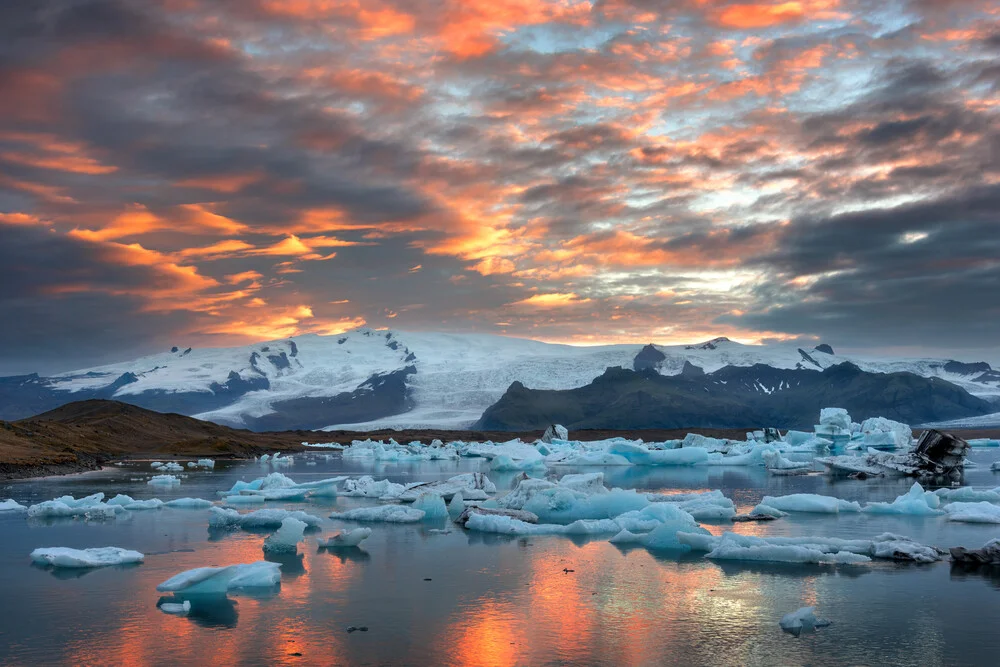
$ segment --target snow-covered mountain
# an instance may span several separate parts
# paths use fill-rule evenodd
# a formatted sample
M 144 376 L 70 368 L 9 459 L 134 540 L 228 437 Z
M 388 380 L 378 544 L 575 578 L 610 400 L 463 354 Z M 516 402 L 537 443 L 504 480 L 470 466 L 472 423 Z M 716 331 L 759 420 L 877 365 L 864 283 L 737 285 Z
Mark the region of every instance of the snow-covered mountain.
M 567 389 L 585 386 L 610 367 L 651 368 L 664 375 L 717 370 L 724 367 L 761 364 L 780 369 L 824 369 L 848 361 L 871 373 L 908 372 L 945 379 L 979 396 L 1000 396 L 1000 374 L 984 363 L 970 364 L 937 359 L 879 359 L 840 355 L 824 344 L 808 350 L 792 345 L 751 346 L 721 338 L 695 345 L 667 346 L 618 345 L 579 347 L 491 335 L 428 333 L 360 329 L 337 336 L 310 335 L 240 347 L 208 349 L 177 349 L 124 362 L 49 377 L 21 376 L 0 379 L 1 418 L 23 417 L 68 401 L 90 398 L 114 398 L 162 411 L 174 411 L 225 424 L 260 429 L 309 428 L 462 428 L 471 425 L 516 381 L 535 389 Z M 759 389 L 764 394 L 782 390 L 761 381 Z

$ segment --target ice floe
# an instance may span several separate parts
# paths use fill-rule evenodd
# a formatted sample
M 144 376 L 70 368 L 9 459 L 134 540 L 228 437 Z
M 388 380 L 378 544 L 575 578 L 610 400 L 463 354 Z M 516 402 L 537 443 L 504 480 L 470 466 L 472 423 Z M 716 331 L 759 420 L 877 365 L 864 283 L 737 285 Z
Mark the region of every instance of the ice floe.
M 786 512 L 822 513 L 860 512 L 862 508 L 857 502 L 844 500 L 836 497 L 813 494 L 800 493 L 783 496 L 763 496 L 760 505 Z
M 148 485 L 163 486 L 175 486 L 181 484 L 181 480 L 173 475 L 166 474 L 162 475 L 157 475 L 151 478 L 147 483 Z
M 213 502 L 203 499 L 186 497 L 168 501 L 164 504 L 168 507 L 180 509 L 205 509 L 213 506 Z
M 159 608 L 162 612 L 174 615 L 185 615 L 189 613 L 191 608 L 191 603 L 188 599 L 181 603 L 175 603 L 165 602 L 160 604 Z
M 680 532 L 677 536 L 679 541 L 690 546 L 694 550 L 708 553 L 706 557 L 718 559 L 802 563 L 862 563 L 873 558 L 929 563 L 940 560 L 943 553 L 935 548 L 917 543 L 909 538 L 889 533 L 882 534 L 874 538 L 853 540 L 821 537 L 761 537 L 725 532 L 720 536 Z
M 367 527 L 360 527 L 350 530 L 338 531 L 325 540 L 320 540 L 319 545 L 326 548 L 344 548 L 357 547 L 361 542 L 370 537 L 372 533 L 372 529 Z
M 356 508 L 343 512 L 336 512 L 331 514 L 329 518 L 347 521 L 365 522 L 414 523 L 423 520 L 426 514 L 423 510 L 401 505 L 379 505 L 381 506 Z
M 949 521 L 971 523 L 977 523 L 1000 524 L 1000 506 L 982 500 L 981 502 L 955 502 L 947 504 L 943 507 Z
M 35 563 L 61 568 L 93 568 L 117 565 L 140 563 L 144 561 L 144 555 L 139 552 L 116 547 L 107 547 L 80 549 L 61 547 L 52 547 L 48 548 L 38 548 L 31 552 L 30 556 Z
M 443 498 L 438 494 L 430 492 L 425 492 L 418 496 L 411 506 L 414 509 L 424 511 L 424 520 L 435 520 L 448 518 L 449 514 L 448 509 Z
M 182 572 L 158 585 L 155 590 L 162 592 L 171 592 L 186 595 L 224 595 L 231 590 L 250 588 L 269 588 L 280 584 L 280 564 L 266 561 L 234 565 L 223 567 L 202 567 Z
M 28 508 L 12 499 L 8 499 L 0 502 L 0 511 L 16 511 L 25 510 Z

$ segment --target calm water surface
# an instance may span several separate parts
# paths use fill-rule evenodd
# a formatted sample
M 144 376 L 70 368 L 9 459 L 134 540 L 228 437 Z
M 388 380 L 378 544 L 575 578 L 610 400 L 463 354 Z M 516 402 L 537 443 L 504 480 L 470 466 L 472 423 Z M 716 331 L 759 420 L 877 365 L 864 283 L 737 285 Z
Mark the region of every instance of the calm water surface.
M 283 560 L 281 590 L 264 597 L 234 595 L 179 618 L 158 611 L 156 585 L 184 569 L 261 560 L 264 534 L 241 532 L 209 535 L 207 509 L 134 512 L 116 522 L 92 524 L 69 520 L 29 523 L 21 512 L 0 514 L 0 592 L 0 663 L 7 665 L 231 664 L 450 665 L 995 665 L 1000 661 L 1000 573 L 954 571 L 948 562 L 923 566 L 879 562 L 865 567 L 799 566 L 711 562 L 701 557 L 663 557 L 641 549 L 621 550 L 603 539 L 573 540 L 558 536 L 511 538 L 466 532 L 450 524 L 372 525 L 374 533 L 359 549 L 336 552 L 317 549 L 315 533 L 298 546 L 301 557 Z M 765 496 L 809 491 L 862 501 L 891 500 L 908 489 L 907 480 L 833 482 L 823 476 L 771 478 L 763 468 L 605 468 L 607 485 L 648 490 L 721 489 L 745 510 Z M 137 498 L 215 497 L 217 491 L 270 472 L 257 464 L 219 462 L 214 472 L 188 472 L 181 486 L 165 491 L 145 484 L 151 473 L 146 463 L 64 478 L 7 483 L 0 494 L 27 504 L 66 494 L 125 493 Z M 950 523 L 940 518 L 877 517 L 865 515 L 794 515 L 768 524 L 706 525 L 715 534 L 726 528 L 759 534 L 870 537 L 889 530 L 935 545 L 977 547 L 1000 534 L 999 526 Z M 480 459 L 387 466 L 335 459 L 308 466 L 300 455 L 293 466 L 280 470 L 300 482 L 341 474 L 371 474 L 401 482 L 436 479 L 486 467 Z M 145 552 L 145 564 L 85 571 L 47 570 L 30 565 L 29 552 L 41 546 L 119 546 Z M 782 632 L 776 623 L 784 613 L 815 604 L 819 615 L 834 621 L 831 627 L 797 638 Z M 268 503 L 268 507 L 300 508 L 324 518 L 335 510 L 375 503 L 371 499 L 340 498 L 302 503 Z M 972 454 L 983 466 L 967 473 L 966 483 L 988 489 L 1000 484 L 987 465 L 1000 455 L 995 449 Z M 501 489 L 509 487 L 511 474 L 489 473 Z M 345 525 L 327 518 L 324 534 Z M 347 633 L 348 626 L 367 626 L 370 631 Z

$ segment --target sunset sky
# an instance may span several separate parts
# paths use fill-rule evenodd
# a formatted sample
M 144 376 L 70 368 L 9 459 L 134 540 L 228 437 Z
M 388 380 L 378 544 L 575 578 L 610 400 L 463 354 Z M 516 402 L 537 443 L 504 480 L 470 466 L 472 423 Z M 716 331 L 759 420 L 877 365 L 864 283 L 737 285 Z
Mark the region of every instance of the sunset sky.
M 1000 321 L 1000 4 L 970 0 L 807 0 L 761 3 L 695 0 L 2 0 L 0 12 L 0 373 L 64 370 L 179 346 L 226 345 L 362 326 L 497 333 L 564 342 L 686 342 L 722 335 L 749 342 L 800 337 L 845 348 L 976 357 L 997 349 Z

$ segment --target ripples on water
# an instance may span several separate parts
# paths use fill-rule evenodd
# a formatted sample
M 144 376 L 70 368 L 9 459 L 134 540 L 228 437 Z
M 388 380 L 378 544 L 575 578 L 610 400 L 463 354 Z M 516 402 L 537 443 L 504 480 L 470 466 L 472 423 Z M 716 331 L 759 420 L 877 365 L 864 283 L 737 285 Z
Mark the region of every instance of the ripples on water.
M 263 534 L 239 532 L 209 535 L 206 510 L 163 510 L 132 513 L 118 522 L 86 525 L 76 521 L 27 522 L 22 514 L 0 515 L 0 589 L 5 594 L 0 629 L 0 663 L 7 665 L 241 664 L 446 665 L 723 665 L 770 664 L 994 665 L 1000 650 L 1000 573 L 953 571 L 948 563 L 919 566 L 879 562 L 863 567 L 800 566 L 709 562 L 700 556 L 664 557 L 640 549 L 622 550 L 602 539 L 574 540 L 558 536 L 515 538 L 466 532 L 447 523 L 398 526 L 377 525 L 361 549 L 318 551 L 314 532 L 299 547 L 300 558 L 283 559 L 281 592 L 261 597 L 238 595 L 194 608 L 189 617 L 173 617 L 158 611 L 156 585 L 184 569 L 262 560 Z M 766 494 L 821 493 L 865 502 L 891 500 L 908 489 L 907 480 L 832 481 L 824 477 L 769 477 L 762 468 L 606 468 L 606 485 L 647 490 L 722 489 L 744 511 Z M 126 493 L 136 498 L 216 497 L 216 491 L 269 471 L 254 464 L 220 462 L 214 472 L 190 472 L 180 487 L 164 491 L 145 485 L 149 470 L 144 464 L 67 478 L 9 483 L 0 493 L 27 504 L 65 494 Z M 858 515 L 795 515 L 768 524 L 706 525 L 714 534 L 726 529 L 763 534 L 869 537 L 891 530 L 937 546 L 979 546 L 1000 534 L 1000 527 L 949 523 L 943 519 Z M 306 467 L 302 456 L 284 472 L 300 482 L 340 474 L 371 474 L 403 482 L 443 478 L 482 466 L 479 460 L 372 466 L 338 459 Z M 138 549 L 148 555 L 143 565 L 87 571 L 46 570 L 29 565 L 28 552 L 40 546 L 112 546 Z M 831 627 L 796 638 L 782 632 L 776 623 L 784 613 L 815 604 L 819 615 L 834 622 Z M 327 516 L 331 511 L 374 503 L 365 499 L 341 498 L 305 503 L 267 503 Z M 986 465 L 968 472 L 967 483 L 991 489 L 1000 482 L 987 466 L 998 452 L 976 452 L 972 458 Z M 512 475 L 490 473 L 500 489 L 508 488 Z M 348 626 L 367 626 L 370 631 L 347 633 Z M 324 534 L 341 527 L 328 519 Z M 428 532 L 451 527 L 448 535 Z

